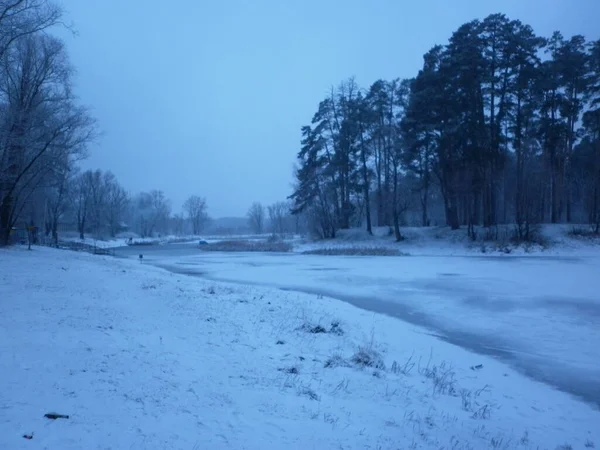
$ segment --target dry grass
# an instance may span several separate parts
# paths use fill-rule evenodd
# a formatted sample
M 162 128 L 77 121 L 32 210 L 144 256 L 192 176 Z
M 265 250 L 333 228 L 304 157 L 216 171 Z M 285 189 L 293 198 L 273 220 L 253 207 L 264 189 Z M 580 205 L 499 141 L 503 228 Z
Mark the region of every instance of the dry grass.
M 351 362 L 357 366 L 363 368 L 368 367 L 383 370 L 385 370 L 385 364 L 381 355 L 381 354 L 374 349 L 370 346 L 361 346 L 355 354 L 351 358 Z
M 223 241 L 200 246 L 200 249 L 204 251 L 225 252 L 289 252 L 293 249 L 290 244 L 283 242 L 251 241 L 244 240 L 231 240 L 227 241 Z
M 303 252 L 303 254 L 310 255 L 341 256 L 408 256 L 408 254 L 395 249 L 380 247 L 360 247 L 332 247 L 310 250 Z

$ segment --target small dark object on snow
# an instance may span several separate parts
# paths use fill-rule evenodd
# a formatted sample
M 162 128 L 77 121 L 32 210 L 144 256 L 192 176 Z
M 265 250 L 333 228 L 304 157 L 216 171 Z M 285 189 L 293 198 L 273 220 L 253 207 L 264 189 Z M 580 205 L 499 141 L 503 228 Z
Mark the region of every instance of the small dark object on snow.
M 479 370 L 483 368 L 483 365 L 481 364 L 478 365 L 469 367 L 472 369 L 470 370 Z
M 46 413 L 44 416 L 44 417 L 52 420 L 61 419 L 69 419 L 69 415 L 60 414 L 56 413 Z
M 23 438 L 30 440 L 33 439 L 33 433 L 31 434 L 25 434 L 24 433 Z
M 333 321 L 331 324 L 330 332 L 333 334 L 340 336 L 344 334 L 344 333 L 340 325 L 339 321 Z
M 139 254 L 139 261 L 142 262 L 143 258 L 143 254 Z

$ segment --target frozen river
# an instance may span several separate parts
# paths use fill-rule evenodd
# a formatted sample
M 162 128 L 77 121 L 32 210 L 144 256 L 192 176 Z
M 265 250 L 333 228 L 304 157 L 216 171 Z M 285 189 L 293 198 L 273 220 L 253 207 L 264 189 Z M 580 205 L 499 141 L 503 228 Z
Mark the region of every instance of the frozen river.
M 600 257 L 488 256 L 466 256 L 348 257 L 283 254 L 201 252 L 195 246 L 187 244 L 172 244 L 160 246 L 119 248 L 116 255 L 137 258 L 139 253 L 144 253 L 144 262 L 162 267 L 174 272 L 215 280 L 269 286 L 341 299 L 364 309 L 389 315 L 422 327 L 439 338 L 481 354 L 491 355 L 506 362 L 531 377 L 600 406 Z

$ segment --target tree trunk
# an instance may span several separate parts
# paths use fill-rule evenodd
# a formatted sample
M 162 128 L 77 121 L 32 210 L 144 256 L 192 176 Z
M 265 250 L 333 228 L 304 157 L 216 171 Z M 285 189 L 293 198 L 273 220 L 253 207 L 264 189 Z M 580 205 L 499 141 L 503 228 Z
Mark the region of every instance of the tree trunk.
M 422 216 L 422 226 L 425 227 L 429 226 L 428 209 L 428 189 L 425 189 L 421 196 Z
M 382 153 L 381 149 L 382 147 L 381 138 L 378 138 L 378 146 L 376 150 L 376 156 L 377 188 L 377 225 L 382 226 L 384 222 L 384 201 L 382 189 Z
M 400 225 L 398 207 L 394 205 L 393 210 L 393 218 L 394 232 L 395 238 L 397 242 L 404 240 L 400 230 Z
M 34 225 L 32 220 L 27 228 L 28 242 L 28 250 L 31 250 L 32 243 L 33 239 L 33 235 Z
M 447 221 L 452 230 L 456 230 L 460 228 L 459 203 L 459 197 L 455 189 L 456 183 L 452 183 L 451 187 L 447 191 L 448 198 L 447 205 Z M 452 177 L 456 176 L 455 174 L 451 174 Z
M 85 227 L 85 219 L 81 219 L 78 224 L 78 229 L 81 241 L 85 239 L 84 233 Z
M 372 235 L 372 228 L 371 217 L 370 204 L 368 170 L 367 166 L 365 145 L 363 141 L 361 147 L 362 172 L 364 188 L 365 208 L 366 212 L 367 232 Z M 361 139 L 362 142 L 362 136 Z
M 475 225 L 480 225 L 481 207 L 481 193 L 478 187 L 474 187 L 472 196 L 471 215 L 471 222 Z
M 404 239 L 400 231 L 400 225 L 398 205 L 398 171 L 397 167 L 394 167 L 393 184 L 393 200 L 392 211 L 394 231 L 395 238 L 397 242 L 401 241 Z
M 458 214 L 458 209 L 456 203 L 452 203 L 449 207 L 447 211 L 448 221 L 448 223 L 452 230 L 456 230 L 460 228 L 460 224 Z
M 558 205 L 557 184 L 556 175 L 553 169 L 551 169 L 551 187 L 550 185 L 551 191 L 551 223 L 555 224 L 558 223 Z
M 58 226 L 58 217 L 56 214 L 52 220 L 51 225 L 52 240 L 55 246 L 58 246 L 58 230 L 57 232 Z
M 382 200 L 383 198 L 383 221 L 381 225 L 390 226 L 390 206 L 389 202 L 391 190 L 390 187 L 390 158 L 391 160 L 390 153 L 391 153 L 387 144 L 384 152 L 384 162 L 383 166 L 384 170 L 384 182 Z M 394 164 L 392 162 L 392 167 Z
M 5 195 L 0 204 L 0 231 L 2 232 L 2 236 L 0 240 L 1 245 L 5 246 L 9 244 L 11 224 L 10 216 L 11 216 L 12 203 L 12 199 L 10 194 Z
M 563 177 L 564 181 L 565 203 L 566 211 L 566 222 L 571 224 L 572 220 L 572 205 L 571 178 L 569 173 L 570 171 L 569 165 L 569 161 L 566 161 L 564 171 Z
M 452 230 L 456 230 L 460 228 L 460 224 L 458 204 L 458 198 L 456 193 L 452 191 L 446 191 L 445 205 L 446 219 L 447 225 L 451 227 Z
M 0 246 L 6 246 L 9 244 L 10 238 L 10 228 L 0 228 Z

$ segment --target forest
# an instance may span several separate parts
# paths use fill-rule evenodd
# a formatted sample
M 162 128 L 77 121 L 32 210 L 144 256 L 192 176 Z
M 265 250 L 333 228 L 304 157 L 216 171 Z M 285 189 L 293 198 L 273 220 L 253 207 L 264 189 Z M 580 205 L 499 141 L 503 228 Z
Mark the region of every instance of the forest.
M 530 26 L 501 14 L 493 14 L 482 20 L 474 20 L 459 27 L 446 44 L 433 46 L 423 57 L 423 66 L 413 79 L 376 80 L 369 88 L 360 87 L 353 78 L 343 81 L 321 101 L 309 125 L 303 126 L 301 148 L 297 156 L 294 191 L 290 197 L 294 213 L 305 215 L 313 232 L 324 238 L 335 237 L 338 230 L 354 227 L 390 226 L 397 240 L 403 240 L 401 226 L 447 225 L 453 229 L 464 227 L 474 239 L 477 226 L 492 230 L 502 224 L 514 226 L 515 239 L 526 241 L 533 238 L 537 223 L 586 223 L 596 235 L 600 230 L 600 41 L 588 42 L 581 34 L 566 38 L 558 31 L 547 37 L 537 36 Z

